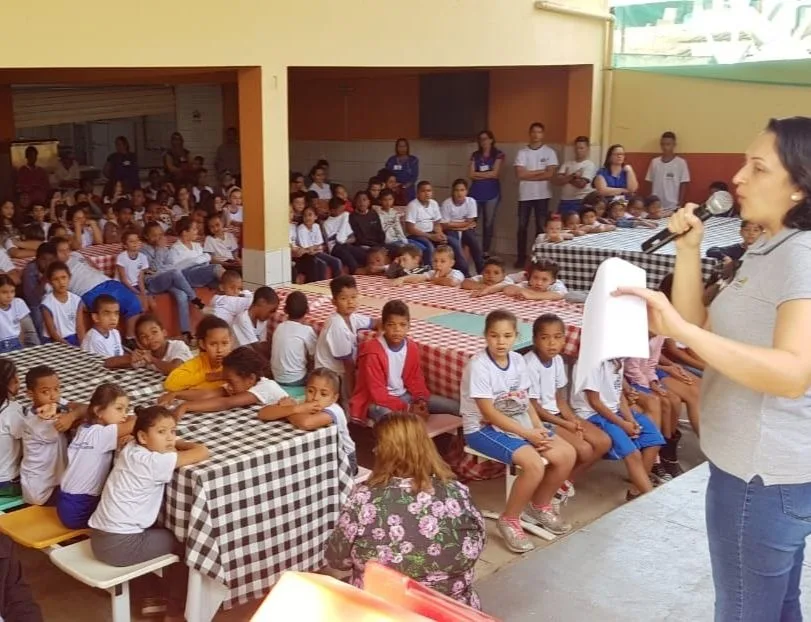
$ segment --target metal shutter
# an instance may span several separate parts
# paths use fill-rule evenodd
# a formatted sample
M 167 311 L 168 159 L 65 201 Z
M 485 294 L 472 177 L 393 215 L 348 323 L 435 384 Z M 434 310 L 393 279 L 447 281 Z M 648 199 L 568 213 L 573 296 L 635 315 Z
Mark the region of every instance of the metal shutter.
M 123 118 L 175 113 L 175 97 L 173 88 L 164 86 L 145 86 L 139 87 L 67 88 L 15 88 L 13 92 L 14 120 L 15 128 L 25 128 Z

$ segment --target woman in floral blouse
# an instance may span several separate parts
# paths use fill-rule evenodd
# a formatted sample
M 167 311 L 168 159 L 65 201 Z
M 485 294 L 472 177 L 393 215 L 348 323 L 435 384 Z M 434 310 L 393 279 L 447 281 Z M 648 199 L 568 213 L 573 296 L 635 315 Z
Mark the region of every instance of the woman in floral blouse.
M 479 609 L 479 600 L 472 588 L 475 564 L 485 545 L 485 527 L 483 518 L 472 502 L 467 487 L 454 480 L 451 470 L 440 457 L 421 420 L 414 414 L 396 413 L 380 421 L 376 426 L 375 464 L 368 482 L 355 488 L 327 545 L 326 560 L 336 569 L 352 569 L 352 584 L 361 588 L 366 561 L 376 560 L 452 598 Z

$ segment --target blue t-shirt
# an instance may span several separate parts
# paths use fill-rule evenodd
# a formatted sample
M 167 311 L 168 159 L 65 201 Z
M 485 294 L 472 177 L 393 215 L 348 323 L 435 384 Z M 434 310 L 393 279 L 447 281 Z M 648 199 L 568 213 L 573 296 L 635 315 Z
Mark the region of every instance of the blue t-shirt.
M 623 189 L 627 188 L 627 173 L 624 169 L 620 171 L 619 175 L 613 176 L 607 167 L 603 167 L 598 170 L 597 175 L 603 177 L 606 183 L 609 188 L 619 188 Z
M 470 192 L 470 196 L 477 201 L 482 202 L 495 199 L 500 196 L 500 183 L 498 179 L 485 179 L 483 180 L 474 180 L 471 185 Z M 503 152 L 497 149 L 491 149 L 490 154 L 486 157 L 482 155 L 481 151 L 474 152 L 471 156 L 475 172 L 487 172 L 495 170 L 496 160 L 503 160 L 505 156 Z
M 401 160 L 395 155 L 388 158 L 385 164 L 385 168 L 393 173 L 399 184 L 412 184 L 405 189 L 408 202 L 416 198 L 416 185 L 419 175 L 419 161 L 416 156 L 410 155 L 404 160 Z

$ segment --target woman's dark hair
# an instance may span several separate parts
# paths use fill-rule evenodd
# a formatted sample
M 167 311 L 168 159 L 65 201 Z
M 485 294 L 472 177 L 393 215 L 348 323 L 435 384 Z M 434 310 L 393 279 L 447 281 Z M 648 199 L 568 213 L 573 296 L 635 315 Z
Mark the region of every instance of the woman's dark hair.
M 223 360 L 223 367 L 232 371 L 238 376 L 242 378 L 256 377 L 257 381 L 264 376 L 267 369 L 267 361 L 260 356 L 251 346 L 242 346 L 229 353 Z
M 395 149 L 394 151 L 395 155 L 399 155 L 398 152 L 398 146 L 401 142 L 405 143 L 406 149 L 406 155 L 410 155 L 410 144 L 407 138 L 401 137 L 396 139 L 395 144 Z
M 10 384 L 17 375 L 17 369 L 13 360 L 6 358 L 2 358 L 0 361 L 0 412 L 8 405 L 12 397 L 9 388 Z
M 329 162 L 325 159 L 319 159 L 316 163 L 316 167 L 323 168 L 329 168 Z
M 109 406 L 117 399 L 123 397 L 127 397 L 127 393 L 120 387 L 113 383 L 102 383 L 96 388 L 91 397 L 87 410 L 85 418 L 85 423 L 92 424 L 98 422 L 98 411 Z
M 486 317 L 484 330 L 485 334 L 490 330 L 495 323 L 502 321 L 510 322 L 513 326 L 513 328 L 517 330 L 517 317 L 511 312 L 504 309 L 497 309 L 490 312 Z
M 533 339 L 539 335 L 544 326 L 558 323 L 565 328 L 565 325 L 563 321 L 558 315 L 551 313 L 544 313 L 535 320 L 533 324 Z
M 136 419 L 133 430 L 133 435 L 138 443 L 141 444 L 138 436 L 141 431 L 147 434 L 149 429 L 155 425 L 159 421 L 167 418 L 174 419 L 173 412 L 164 406 L 155 405 L 147 407 L 136 407 L 135 410 Z
M 619 144 L 613 144 L 608 148 L 603 166 L 606 169 L 610 169 L 611 163 L 611 158 L 614 152 L 619 148 L 623 148 L 623 145 Z
M 224 329 L 230 331 L 230 326 L 226 321 L 216 316 L 211 315 L 207 315 L 198 323 L 195 333 L 195 337 L 197 338 L 198 342 L 206 339 L 209 332 L 218 329 Z
M 788 228 L 804 230 L 811 230 L 811 117 L 804 117 L 797 116 L 779 119 L 771 118 L 765 130 L 775 135 L 779 159 L 786 170 L 793 184 L 797 186 L 802 194 L 802 199 L 793 206 L 785 215 L 783 219 L 783 225 Z
M 373 201 L 370 194 L 366 191 L 358 191 L 353 198 L 352 205 L 356 208 L 358 204 L 361 197 L 365 196 L 369 201 L 370 207 Z
M 381 321 L 384 325 L 391 316 L 404 317 L 410 321 L 410 310 L 408 306 L 404 301 L 397 299 L 394 300 L 390 300 L 383 306 L 381 314 Z
M 287 297 L 285 301 L 285 312 L 289 319 L 294 320 L 298 320 L 306 316 L 309 311 L 309 305 L 308 300 L 304 292 L 298 291 L 292 291 Z
M 554 280 L 556 279 L 560 268 L 558 263 L 550 259 L 542 258 L 537 259 L 533 259 L 530 263 L 527 269 L 528 280 L 534 272 L 547 272 L 551 274 Z
M 115 140 L 116 143 L 121 142 L 124 146 L 126 150 L 127 153 L 130 153 L 130 145 L 128 140 L 127 137 L 123 136 L 118 136 Z
M 311 169 L 309 173 L 310 178 L 314 180 L 315 175 L 318 170 L 320 170 L 326 174 L 326 172 L 323 166 L 318 166 L 320 165 L 316 164 Z
M 451 189 L 453 190 L 456 186 L 461 184 L 462 185 L 467 189 L 469 188 L 468 183 L 465 179 L 462 178 L 458 178 L 452 182 Z
M 479 156 L 483 155 L 480 138 L 483 134 L 487 136 L 492 142 L 490 150 L 491 155 L 497 153 L 496 142 L 494 135 L 492 131 L 488 129 L 484 129 L 477 133 L 477 149 L 473 155 L 475 156 Z

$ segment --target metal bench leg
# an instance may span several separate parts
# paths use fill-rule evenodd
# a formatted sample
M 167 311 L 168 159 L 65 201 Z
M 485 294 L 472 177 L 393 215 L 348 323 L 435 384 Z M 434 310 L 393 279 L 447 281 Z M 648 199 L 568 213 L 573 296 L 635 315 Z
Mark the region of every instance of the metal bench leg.
M 125 582 L 110 589 L 112 604 L 112 622 L 131 622 L 129 589 L 129 583 Z

